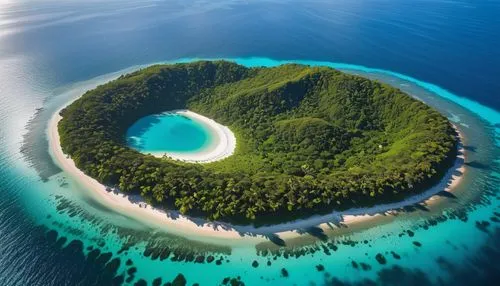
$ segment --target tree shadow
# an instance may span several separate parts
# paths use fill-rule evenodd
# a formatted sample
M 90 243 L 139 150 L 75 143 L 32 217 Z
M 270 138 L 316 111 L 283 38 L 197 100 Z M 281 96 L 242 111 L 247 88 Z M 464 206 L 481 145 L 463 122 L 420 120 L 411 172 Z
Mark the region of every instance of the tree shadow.
M 339 220 L 337 221 L 330 221 L 325 223 L 330 229 L 341 228 L 347 228 L 347 225 L 343 223 Z
M 462 145 L 463 149 L 470 152 L 476 152 L 477 148 L 478 147 L 472 146 L 468 146 Z
M 410 212 L 421 211 L 428 212 L 430 211 L 428 207 L 421 203 L 416 203 L 418 204 L 415 204 L 403 207 L 402 210 L 405 212 Z
M 436 195 L 436 196 L 449 198 L 456 199 L 457 197 L 451 192 L 443 190 L 443 191 L 438 192 Z
M 271 233 L 269 234 L 264 234 L 263 236 L 267 238 L 271 242 L 277 245 L 278 246 L 282 247 L 286 246 L 286 245 L 285 241 L 276 234 L 275 233 Z
M 323 241 L 327 241 L 328 240 L 328 236 L 325 234 L 323 229 L 317 226 L 311 226 L 311 227 L 304 229 L 304 232 Z
M 485 170 L 489 170 L 490 168 L 491 167 L 487 165 L 477 161 L 473 161 L 469 162 L 466 162 L 463 164 L 472 168 L 480 169 Z

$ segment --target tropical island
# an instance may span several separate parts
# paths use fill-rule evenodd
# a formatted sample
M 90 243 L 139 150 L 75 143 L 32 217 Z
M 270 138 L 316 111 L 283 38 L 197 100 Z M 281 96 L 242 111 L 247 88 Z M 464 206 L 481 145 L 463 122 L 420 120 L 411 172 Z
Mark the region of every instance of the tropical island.
M 249 68 L 225 61 L 201 61 L 187 64 L 156 65 L 128 74 L 88 92 L 60 112 L 62 119 L 57 126 L 62 150 L 71 157 L 78 168 L 103 184 L 117 187 L 124 193 L 138 193 L 150 204 L 213 220 L 248 222 L 277 218 L 284 220 L 318 213 L 399 201 L 434 186 L 455 163 L 458 142 L 455 129 L 446 118 L 423 103 L 388 85 L 357 76 L 349 75 L 330 68 L 291 64 L 270 68 Z M 126 145 L 125 134 L 130 126 L 142 117 L 173 110 L 188 110 L 211 119 L 231 130 L 236 139 L 236 147 L 230 155 L 205 164 L 192 163 L 142 153 Z

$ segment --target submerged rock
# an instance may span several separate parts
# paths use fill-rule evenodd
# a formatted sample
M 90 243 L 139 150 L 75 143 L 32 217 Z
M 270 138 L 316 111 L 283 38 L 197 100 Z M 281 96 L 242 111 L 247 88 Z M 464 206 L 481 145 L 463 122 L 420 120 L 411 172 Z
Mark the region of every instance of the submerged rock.
M 206 258 L 202 255 L 200 255 L 195 258 L 195 263 L 204 263 L 205 259 Z
M 100 253 L 102 254 L 98 257 L 97 256 L 96 262 L 97 264 L 101 264 L 103 265 L 107 263 L 112 257 L 112 253 L 108 252 L 104 253 Z
M 336 245 L 332 243 L 328 243 L 328 247 L 334 251 L 337 251 L 338 250 L 338 246 L 336 246 Z
M 147 282 L 143 279 L 141 279 L 137 281 L 134 285 L 135 286 L 147 286 Z
M 172 286 L 185 286 L 187 284 L 187 280 L 185 278 L 183 274 L 178 274 L 175 278 L 172 283 Z
M 488 228 L 490 225 L 491 224 L 487 221 L 476 221 L 476 227 L 480 230 L 484 232 L 489 232 Z
M 154 279 L 152 283 L 153 286 L 160 286 L 162 283 L 162 279 L 163 278 L 159 277 L 155 279 Z
M 135 276 L 131 275 L 133 276 L 129 276 L 125 281 L 125 282 L 130 283 L 134 280 Z
M 284 268 L 282 268 L 281 271 L 281 275 L 284 277 L 289 277 L 289 275 L 288 271 Z
M 221 265 L 223 260 L 221 259 L 217 260 L 216 261 L 216 265 Z
M 137 272 L 137 268 L 135 267 L 131 267 L 131 268 L 127 270 L 127 273 L 130 275 L 132 275 L 136 273 Z
M 104 270 L 107 272 L 113 274 L 114 272 L 115 274 L 118 269 L 121 263 L 120 259 L 118 258 L 114 258 L 108 263 L 106 265 Z
M 383 265 L 387 263 L 387 261 L 385 257 L 380 253 L 378 253 L 375 257 L 378 262 Z
M 359 267 L 357 262 L 353 261 L 352 260 L 351 264 L 353 268 L 358 269 Z
M 119 275 L 115 277 L 112 280 L 112 285 L 121 285 L 123 284 L 125 280 L 123 275 Z
M 371 270 L 371 266 L 369 264 L 361 262 L 360 264 L 362 269 L 365 271 L 367 271 Z
M 331 253 L 329 249 L 326 245 L 321 245 L 322 248 L 324 253 L 327 255 L 331 255 Z
M 95 249 L 91 251 L 88 254 L 87 259 L 90 261 L 95 261 L 100 254 L 100 251 L 97 249 Z
M 241 281 L 241 277 L 238 276 L 237 278 L 233 278 L 227 277 L 223 279 L 222 284 L 222 285 L 239 286 L 244 286 L 245 284 Z
M 393 251 L 391 251 L 391 253 L 393 257 L 394 258 L 399 260 L 401 257 L 401 256 Z

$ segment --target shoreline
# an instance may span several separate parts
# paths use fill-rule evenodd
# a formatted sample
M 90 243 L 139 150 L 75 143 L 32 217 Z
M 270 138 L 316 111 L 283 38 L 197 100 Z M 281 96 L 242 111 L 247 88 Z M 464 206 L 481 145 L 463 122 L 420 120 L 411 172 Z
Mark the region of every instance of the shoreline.
M 226 244 L 230 241 L 234 244 L 243 243 L 256 243 L 269 241 L 268 234 L 274 234 L 283 239 L 297 238 L 301 236 L 300 230 L 316 226 L 324 230 L 331 229 L 331 225 L 339 223 L 345 225 L 351 225 L 373 221 L 379 216 L 396 213 L 404 207 L 422 203 L 429 205 L 434 204 L 440 198 L 436 195 L 442 191 L 450 192 L 458 186 L 463 177 L 465 170 L 465 150 L 462 146 L 463 138 L 462 134 L 457 130 L 460 138 L 458 154 L 454 164 L 438 184 L 424 192 L 409 197 L 403 201 L 364 208 L 354 208 L 340 212 L 335 212 L 325 215 L 314 215 L 308 218 L 269 226 L 254 227 L 253 225 L 232 225 L 227 223 L 207 221 L 199 218 L 191 218 L 174 211 L 166 211 L 147 204 L 137 195 L 128 195 L 121 193 L 107 191 L 106 187 L 77 168 L 72 159 L 63 152 L 59 140 L 58 123 L 62 118 L 57 111 L 52 117 L 47 130 L 48 134 L 50 153 L 55 163 L 73 179 L 87 189 L 92 197 L 121 214 L 139 219 L 146 224 L 162 228 L 167 227 L 168 232 L 179 235 L 187 236 L 191 239 L 205 241 L 209 240 Z
M 236 146 L 236 138 L 232 131 L 226 126 L 220 124 L 209 118 L 186 109 L 179 110 L 175 110 L 162 113 L 165 114 L 174 114 L 181 115 L 198 122 L 205 126 L 212 136 L 214 140 L 208 146 L 201 150 L 194 152 L 147 152 L 156 157 L 162 158 L 162 157 L 166 156 L 172 159 L 190 163 L 210 163 L 224 159 L 234 154 Z

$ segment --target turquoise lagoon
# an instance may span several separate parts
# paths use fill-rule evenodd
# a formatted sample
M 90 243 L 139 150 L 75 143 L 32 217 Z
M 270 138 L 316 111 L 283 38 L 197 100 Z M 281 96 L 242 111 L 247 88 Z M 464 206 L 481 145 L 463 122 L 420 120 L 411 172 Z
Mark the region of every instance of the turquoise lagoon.
M 264 58 L 229 59 L 248 66 L 270 66 L 292 62 L 329 66 L 389 83 L 426 102 L 453 120 L 465 136 L 464 143 L 467 151 L 466 172 L 462 182 L 451 197 L 443 197 L 441 204 L 434 206 L 420 205 L 401 210 L 397 216 L 386 216 L 379 222 L 356 227 L 344 227 L 341 221 L 331 221 L 331 231 L 320 232 L 313 226 L 298 231 L 304 234 L 298 239 L 283 241 L 269 232 L 269 242 L 255 244 L 238 241 L 201 239 L 195 235 L 187 236 L 178 235 L 176 230 L 151 226 L 139 218 L 116 212 L 93 198 L 90 191 L 82 187 L 66 174 L 57 170 L 45 181 L 38 181 L 31 166 L 12 168 L 10 172 L 24 172 L 26 179 L 14 183 L 27 192 L 20 201 L 31 213 L 32 220 L 45 230 L 46 238 L 58 247 L 101 267 L 98 281 L 115 281 L 130 285 L 140 281 L 151 285 L 155 279 L 161 278 L 162 282 L 171 281 L 181 272 L 186 278 L 189 284 L 216 285 L 228 277 L 238 277 L 248 285 L 314 285 L 333 284 L 341 281 L 348 284 L 365 283 L 372 281 L 396 285 L 401 281 L 438 282 L 469 281 L 461 273 L 468 273 L 461 267 L 490 267 L 486 258 L 495 251 L 500 201 L 497 194 L 500 188 L 499 167 L 499 133 L 500 113 L 451 93 L 440 87 L 397 73 L 353 65 L 308 61 L 277 61 Z M 47 102 L 31 123 L 45 125 L 56 110 L 89 89 L 140 67 L 132 68 L 73 85 L 58 91 L 58 96 Z M 35 161 L 50 164 L 51 158 L 41 149 L 37 154 L 31 154 Z M 215 260 L 209 263 L 206 258 L 214 255 Z M 148 130 L 163 126 L 154 123 Z M 37 128 L 29 128 L 31 134 L 36 134 Z M 33 147 L 27 142 L 25 148 Z
M 160 154 L 171 152 L 176 153 L 196 153 L 210 146 L 213 140 L 213 135 L 205 124 L 181 114 L 173 112 L 163 112 L 165 113 L 150 115 L 142 118 L 137 121 L 127 130 L 126 139 L 129 146 L 143 153 Z

